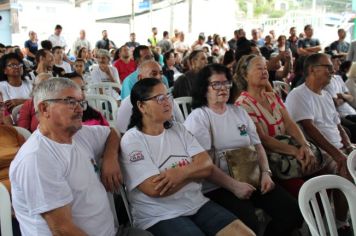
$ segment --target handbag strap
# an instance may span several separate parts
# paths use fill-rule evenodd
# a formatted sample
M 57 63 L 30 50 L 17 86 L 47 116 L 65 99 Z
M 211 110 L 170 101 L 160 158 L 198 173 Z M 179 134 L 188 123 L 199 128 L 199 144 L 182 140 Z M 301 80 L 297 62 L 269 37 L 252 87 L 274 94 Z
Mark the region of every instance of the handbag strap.
M 211 151 L 213 148 L 215 152 L 214 136 L 213 132 L 212 127 L 210 116 L 208 112 L 205 107 L 200 109 L 204 110 L 203 111 L 207 116 L 209 123 L 209 132 L 211 140 Z
M 207 109 L 206 107 L 202 108 L 201 108 L 205 114 L 206 114 L 209 122 L 209 130 L 211 141 L 211 145 L 210 152 L 212 152 L 213 157 L 212 155 L 213 163 L 216 164 L 219 168 L 220 166 L 220 161 L 219 161 L 216 153 L 216 149 L 214 139 L 214 135 L 212 127 L 212 125 L 209 113 L 206 109 Z

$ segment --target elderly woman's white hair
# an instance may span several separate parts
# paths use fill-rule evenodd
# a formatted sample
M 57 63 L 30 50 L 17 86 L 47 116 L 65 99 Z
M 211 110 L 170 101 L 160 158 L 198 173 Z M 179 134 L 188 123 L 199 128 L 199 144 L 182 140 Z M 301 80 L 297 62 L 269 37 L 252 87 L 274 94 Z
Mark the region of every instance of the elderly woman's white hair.
M 109 51 L 105 49 L 98 49 L 96 53 L 96 56 L 99 57 L 105 56 L 109 59 L 111 58 L 110 55 Z

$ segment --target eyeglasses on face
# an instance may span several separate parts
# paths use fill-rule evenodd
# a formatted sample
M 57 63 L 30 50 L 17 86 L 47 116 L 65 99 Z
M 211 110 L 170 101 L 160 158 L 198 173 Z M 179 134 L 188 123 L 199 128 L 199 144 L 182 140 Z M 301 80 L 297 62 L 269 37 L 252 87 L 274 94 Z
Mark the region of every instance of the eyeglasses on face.
M 221 90 L 223 85 L 226 89 L 230 89 L 232 86 L 232 81 L 225 80 L 227 81 L 214 81 L 209 83 L 210 86 L 215 90 Z
M 12 69 L 22 68 L 23 66 L 23 64 L 7 64 L 6 66 Z
M 161 104 L 165 101 L 167 101 L 172 102 L 173 98 L 171 94 L 161 94 L 153 96 L 143 99 L 142 101 L 155 100 L 156 100 L 157 104 Z
M 49 99 L 42 101 L 45 102 L 62 103 L 67 105 L 72 109 L 74 110 L 78 105 L 84 110 L 86 110 L 88 106 L 88 102 L 84 100 L 78 100 L 74 98 L 58 98 L 54 99 Z
M 334 68 L 332 64 L 317 64 L 313 66 L 316 67 L 322 67 L 326 68 L 329 72 L 333 72 L 334 70 Z

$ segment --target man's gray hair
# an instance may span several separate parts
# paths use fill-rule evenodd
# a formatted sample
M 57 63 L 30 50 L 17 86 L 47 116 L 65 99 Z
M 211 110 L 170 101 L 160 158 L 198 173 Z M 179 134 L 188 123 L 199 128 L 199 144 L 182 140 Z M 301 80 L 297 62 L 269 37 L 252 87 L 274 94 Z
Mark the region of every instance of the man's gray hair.
M 146 60 L 144 61 L 139 65 L 137 69 L 138 69 L 138 74 L 142 74 L 143 71 L 148 70 L 146 69 L 151 67 L 150 66 L 154 64 L 159 66 L 160 68 L 159 62 L 158 64 L 155 60 L 151 59 L 150 60 Z
M 64 90 L 69 88 L 73 88 L 79 90 L 80 90 L 80 87 L 75 83 L 71 80 L 64 78 L 54 78 L 42 82 L 36 87 L 33 93 L 34 97 L 34 105 L 36 113 L 38 110 L 38 106 L 41 102 L 45 100 L 58 98 L 58 95 Z

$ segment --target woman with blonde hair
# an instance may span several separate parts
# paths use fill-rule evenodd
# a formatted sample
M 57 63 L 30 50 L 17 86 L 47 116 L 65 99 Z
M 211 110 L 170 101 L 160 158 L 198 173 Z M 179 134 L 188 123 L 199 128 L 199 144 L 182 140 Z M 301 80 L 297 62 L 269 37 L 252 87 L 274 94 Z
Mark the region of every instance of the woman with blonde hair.
M 347 74 L 348 79 L 347 79 L 345 83 L 349 91 L 350 95 L 354 96 L 353 97 L 353 99 L 350 103 L 351 106 L 356 109 L 356 62 L 353 62 Z

